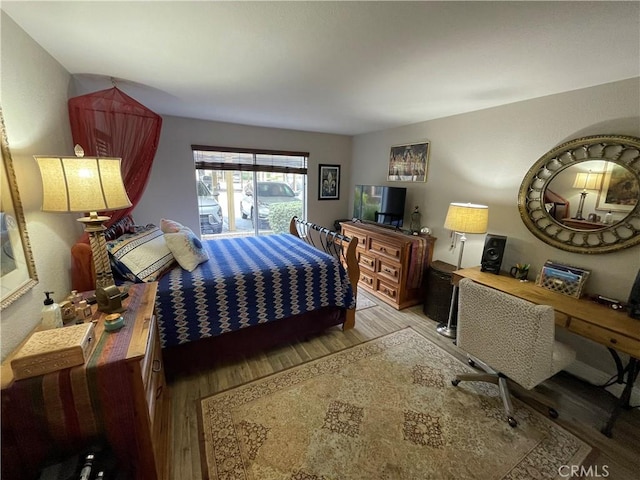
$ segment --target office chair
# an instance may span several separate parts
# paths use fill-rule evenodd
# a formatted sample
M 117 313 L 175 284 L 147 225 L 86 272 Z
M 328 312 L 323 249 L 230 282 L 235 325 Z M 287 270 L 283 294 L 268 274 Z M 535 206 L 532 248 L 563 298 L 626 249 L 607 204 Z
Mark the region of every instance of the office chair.
M 538 305 L 486 286 L 474 282 L 470 279 L 462 279 L 459 283 L 459 303 L 457 333 L 457 346 L 467 353 L 470 359 L 470 364 L 479 366 L 487 373 L 458 374 L 452 383 L 456 387 L 460 381 L 483 381 L 493 383 L 498 385 L 509 425 L 513 427 L 518 426 L 514 416 L 507 379 L 516 383 L 529 391 L 567 366 L 575 360 L 575 350 L 555 340 L 554 309 L 550 306 Z M 549 415 L 556 419 L 557 413 L 553 408 L 549 408 Z

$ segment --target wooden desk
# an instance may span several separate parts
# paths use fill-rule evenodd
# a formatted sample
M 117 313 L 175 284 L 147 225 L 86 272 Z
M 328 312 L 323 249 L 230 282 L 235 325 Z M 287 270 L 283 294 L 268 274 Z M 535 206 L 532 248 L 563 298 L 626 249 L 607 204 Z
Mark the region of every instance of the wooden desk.
M 452 281 L 455 285 L 463 278 L 469 278 L 480 284 L 502 291 L 537 304 L 549 305 L 554 308 L 556 316 L 556 325 L 576 334 L 606 346 L 614 357 L 618 371 L 618 382 L 626 384 L 619 402 L 602 432 L 611 437 L 611 430 L 621 408 L 627 408 L 634 383 L 640 369 L 638 363 L 640 356 L 640 320 L 633 319 L 624 312 L 614 310 L 606 306 L 584 299 L 578 299 L 550 291 L 531 282 L 521 282 L 505 274 L 498 275 L 480 271 L 480 266 L 453 271 Z M 616 352 L 622 352 L 631 356 L 627 366 L 623 367 L 620 359 Z

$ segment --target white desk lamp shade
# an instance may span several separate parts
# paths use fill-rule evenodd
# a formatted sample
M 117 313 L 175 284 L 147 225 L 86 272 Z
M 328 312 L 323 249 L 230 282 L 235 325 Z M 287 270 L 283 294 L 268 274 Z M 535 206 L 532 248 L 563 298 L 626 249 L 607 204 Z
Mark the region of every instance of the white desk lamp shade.
M 444 225 L 446 229 L 461 233 L 476 234 L 486 233 L 488 225 L 488 207 L 484 205 L 457 203 L 451 203 L 448 210 Z
M 53 212 L 96 212 L 122 209 L 131 206 L 122 178 L 119 158 L 89 158 L 36 156 L 42 179 L 43 193 L 43 199 L 42 210 Z

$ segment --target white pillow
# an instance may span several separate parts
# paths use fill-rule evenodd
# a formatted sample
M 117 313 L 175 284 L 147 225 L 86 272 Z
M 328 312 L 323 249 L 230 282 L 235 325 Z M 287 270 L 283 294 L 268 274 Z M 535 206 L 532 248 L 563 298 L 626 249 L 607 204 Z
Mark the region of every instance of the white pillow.
M 147 282 L 155 281 L 173 265 L 175 260 L 163 237 L 161 230 L 157 226 L 138 234 L 117 239 L 108 243 L 108 249 L 113 258 L 129 271 L 134 281 Z
M 164 238 L 169 249 L 181 267 L 190 272 L 194 270 L 201 263 L 206 262 L 209 258 L 207 253 L 201 242 L 190 228 L 182 226 L 178 232 L 165 233 Z

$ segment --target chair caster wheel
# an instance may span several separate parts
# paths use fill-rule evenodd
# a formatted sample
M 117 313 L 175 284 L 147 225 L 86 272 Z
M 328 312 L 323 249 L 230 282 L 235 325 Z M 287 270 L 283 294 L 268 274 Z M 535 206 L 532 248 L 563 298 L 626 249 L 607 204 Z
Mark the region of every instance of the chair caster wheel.
M 510 416 L 508 417 L 507 418 L 508 424 L 513 428 L 515 428 L 517 426 L 517 422 L 516 419 Z
M 557 411 L 553 408 L 549 408 L 548 413 L 550 417 L 554 419 L 558 418 L 559 415 Z
M 459 386 L 457 385 L 461 382 L 459 381 L 461 380 L 455 379 L 451 381 L 451 384 L 454 386 Z
M 475 362 L 472 359 L 468 359 L 468 363 L 471 367 L 475 368 L 476 366 Z

